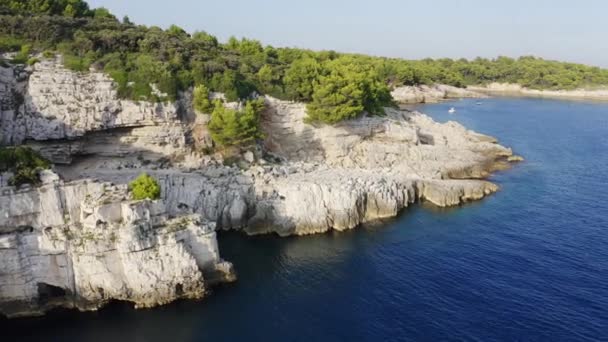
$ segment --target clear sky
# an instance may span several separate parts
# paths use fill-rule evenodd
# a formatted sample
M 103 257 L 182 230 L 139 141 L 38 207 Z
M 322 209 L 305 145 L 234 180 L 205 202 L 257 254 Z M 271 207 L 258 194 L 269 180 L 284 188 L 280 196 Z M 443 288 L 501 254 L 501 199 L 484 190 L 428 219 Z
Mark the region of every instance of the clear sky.
M 120 18 L 126 14 L 136 23 L 164 27 L 175 24 L 191 32 L 198 30 L 206 31 L 224 41 L 231 36 L 252 38 L 274 46 L 308 48 L 318 50 L 324 49 L 412 59 L 446 57 L 457 58 L 534 55 L 549 59 L 555 59 L 608 67 L 608 0 L 335 0 L 147 0 L 88 0 L 92 7 L 107 7 Z

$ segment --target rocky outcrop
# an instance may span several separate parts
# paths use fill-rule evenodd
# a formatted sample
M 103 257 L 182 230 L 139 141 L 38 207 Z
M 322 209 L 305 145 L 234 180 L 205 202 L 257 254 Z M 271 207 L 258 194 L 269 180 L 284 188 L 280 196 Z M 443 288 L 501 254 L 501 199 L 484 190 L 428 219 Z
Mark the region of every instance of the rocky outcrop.
M 470 86 L 466 88 L 472 91 L 490 94 L 501 95 L 523 96 L 555 98 L 576 99 L 599 100 L 608 100 L 608 89 L 585 89 L 563 90 L 544 90 L 530 89 L 517 84 L 505 83 L 489 83 L 491 84 L 480 86 Z
M 394 216 L 402 209 L 419 200 L 425 200 L 440 206 L 450 206 L 477 199 L 496 191 L 498 187 L 482 179 L 492 171 L 507 166 L 512 150 L 497 144 L 494 138 L 473 132 L 454 122 L 440 124 L 421 113 L 387 109 L 387 115 L 382 117 L 365 117 L 331 126 L 322 125 L 315 127 L 304 123 L 305 108 L 302 104 L 278 100 L 268 97 L 266 101 L 268 109 L 262 117 L 262 125 L 266 135 L 265 146 L 279 163 L 261 159 L 244 169 L 215 165 L 191 172 L 175 169 L 156 170 L 147 169 L 161 184 L 163 198 L 171 215 L 197 214 L 217 223 L 217 228 L 243 230 L 249 234 L 276 233 L 280 235 L 300 235 L 353 228 L 361 224 L 375 219 Z M 87 165 L 86 170 L 75 163 L 71 168 L 81 170 L 80 176 L 102 179 L 119 184 L 135 177 L 144 165 L 129 169 L 116 167 L 110 171 L 102 165 Z
M 199 215 L 189 215 L 171 219 L 162 201 L 128 201 L 126 187 L 88 180 L 64 183 L 56 179 L 37 188 L 20 189 L 4 188 L 0 196 L 1 215 L 0 221 L 0 313 L 10 317 L 40 314 L 54 307 L 77 308 L 81 310 L 95 310 L 111 300 L 131 301 L 138 307 L 149 307 L 167 303 L 179 298 L 200 298 L 208 291 L 210 283 L 233 280 L 234 274 L 230 264 L 220 259 L 215 233 L 215 224 L 202 219 Z
M 40 149 L 43 154 L 52 161 L 58 163 L 70 163 L 74 156 L 98 153 L 119 157 L 127 153 L 146 152 L 166 156 L 184 152 L 186 145 L 187 128 L 181 119 L 192 116 L 190 106 L 179 101 L 175 103 L 153 103 L 142 101 L 137 102 L 119 99 L 111 79 L 101 72 L 77 73 L 61 67 L 60 60 L 44 59 L 31 67 L 25 68 L 17 66 L 0 67 L 0 143 L 6 145 L 17 145 L 25 143 Z
M 402 104 L 425 103 L 430 103 L 437 102 L 449 99 L 468 98 L 483 98 L 487 96 L 482 93 L 469 89 L 465 89 L 447 85 L 436 84 L 434 85 L 404 86 L 395 88 L 391 93 L 391 94 L 396 102 Z
M 440 124 L 421 113 L 387 109 L 385 117 L 366 117 L 330 126 L 313 127 L 304 123 L 305 109 L 303 105 L 267 98 L 268 110 L 261 120 L 266 132 L 266 147 L 290 162 L 278 171 L 279 177 L 269 177 L 267 168 L 253 168 L 257 207 L 254 216 L 248 220 L 246 231 L 253 233 L 277 232 L 282 235 L 315 233 L 335 229 L 349 229 L 378 218 L 394 216 L 401 210 L 417 200 L 427 200 L 439 206 L 449 206 L 480 198 L 497 190 L 498 186 L 482 180 L 492 171 L 506 166 L 513 151 L 497 144 L 494 138 L 473 132 L 454 122 Z

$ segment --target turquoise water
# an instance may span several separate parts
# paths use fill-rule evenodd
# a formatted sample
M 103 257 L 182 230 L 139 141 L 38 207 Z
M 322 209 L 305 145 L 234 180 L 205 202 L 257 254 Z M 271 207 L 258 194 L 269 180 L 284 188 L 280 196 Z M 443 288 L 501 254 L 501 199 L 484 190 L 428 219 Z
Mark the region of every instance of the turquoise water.
M 200 302 L 185 301 L 157 309 L 140 311 L 117 305 L 95 314 L 60 313 L 44 318 L 0 322 L 2 336 L 21 336 L 23 340 L 79 341 L 223 341 L 242 340 L 319 341 L 467 340 L 478 341 L 512 340 L 543 341 L 608 340 L 608 104 L 532 99 L 497 98 L 482 101 L 468 100 L 422 106 L 422 110 L 440 121 L 457 120 L 472 129 L 495 136 L 526 158 L 526 162 L 491 177 L 503 188 L 500 192 L 484 200 L 457 208 L 442 210 L 420 205 L 408 209 L 398 218 L 352 231 L 297 238 L 260 237 L 248 238 L 235 233 L 221 235 L 220 247 L 224 257 L 234 262 L 239 274 L 239 282 L 215 290 L 212 296 Z M 452 105 L 458 110 L 453 116 L 446 112 Z

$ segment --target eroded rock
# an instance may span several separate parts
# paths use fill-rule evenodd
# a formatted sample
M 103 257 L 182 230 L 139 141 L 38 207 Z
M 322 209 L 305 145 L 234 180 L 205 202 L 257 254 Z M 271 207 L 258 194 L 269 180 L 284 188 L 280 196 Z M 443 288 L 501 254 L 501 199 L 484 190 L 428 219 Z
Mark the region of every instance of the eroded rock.
M 448 99 L 461 98 L 483 98 L 488 97 L 482 93 L 468 89 L 460 88 L 452 86 L 440 84 L 433 85 L 403 86 L 395 88 L 391 93 L 396 102 L 403 104 L 424 103 L 430 103 L 437 102 Z
M 113 299 L 131 301 L 138 307 L 156 306 L 180 298 L 198 298 L 205 294 L 210 284 L 235 279 L 231 264 L 220 260 L 214 230 L 239 230 L 249 234 L 301 235 L 350 229 L 368 221 L 393 216 L 416 201 L 426 201 L 442 207 L 477 200 L 499 189 L 482 178 L 518 159 L 511 150 L 498 144 L 496 139 L 466 129 L 456 122 L 438 123 L 422 113 L 386 108 L 386 116 L 365 116 L 332 126 L 306 124 L 306 105 L 265 97 L 267 108 L 260 121 L 266 137 L 260 147 L 237 153 L 242 158 L 237 167 L 223 166 L 220 159 L 203 152 L 212 146 L 206 125 L 210 117 L 192 113 L 189 93 L 176 103 L 157 104 L 118 100 L 110 79 L 101 73 L 73 73 L 48 60 L 37 64 L 32 70 L 0 67 L 0 141 L 4 144 L 26 143 L 54 161 L 63 180 L 50 173 L 42 173 L 42 187 L 7 188 L 8 173 L 0 177 L 0 312 L 10 316 L 38 314 L 56 306 L 93 310 Z M 403 102 L 456 97 L 479 96 L 454 87 L 437 86 L 396 90 L 395 98 Z M 126 184 L 144 171 L 156 178 L 161 186 L 161 201 L 130 202 Z
M 203 219 L 200 215 L 184 215 L 173 219 L 168 213 L 163 201 L 128 201 L 126 187 L 93 181 L 80 181 L 65 183 L 55 180 L 39 187 L 20 190 L 4 188 L 0 197 L 0 203 L 3 213 L 0 220 L 0 312 L 10 317 L 41 314 L 54 307 L 77 308 L 81 310 L 95 310 L 112 300 L 132 301 L 136 307 L 149 307 L 165 304 L 179 298 L 199 298 L 205 295 L 209 286 L 207 278 L 212 282 L 235 280 L 230 264 L 220 259 L 217 243 L 214 223 Z

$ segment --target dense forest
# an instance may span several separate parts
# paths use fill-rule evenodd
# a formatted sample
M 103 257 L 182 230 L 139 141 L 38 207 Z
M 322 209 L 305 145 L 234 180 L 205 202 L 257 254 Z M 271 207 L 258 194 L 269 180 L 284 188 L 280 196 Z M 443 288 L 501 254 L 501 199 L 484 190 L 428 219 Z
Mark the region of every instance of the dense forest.
M 440 83 L 461 87 L 496 82 L 517 83 L 533 89 L 568 89 L 608 85 L 608 70 L 578 64 L 549 61 L 533 57 L 464 60 L 439 59 L 409 60 L 323 51 L 265 46 L 255 40 L 231 38 L 222 44 L 213 36 L 201 31 L 189 34 L 177 26 L 165 29 L 135 25 L 126 17 L 119 20 L 104 8 L 91 9 L 86 2 L 79 0 L 0 0 L 0 52 L 18 52 L 12 62 L 36 64 L 37 59 L 29 57 L 35 52 L 51 56 L 59 52 L 63 57 L 65 66 L 75 71 L 103 70 L 116 81 L 119 97 L 160 101 L 175 99 L 180 91 L 196 86 L 201 108 L 210 111 L 217 107 L 206 101 L 205 91 L 224 92 L 228 101 L 248 98 L 253 93 L 269 94 L 278 98 L 309 102 L 309 120 L 331 123 L 356 116 L 363 111 L 374 114 L 381 114 L 384 107 L 391 104 L 390 89 L 395 86 Z M 156 85 L 163 95 L 154 91 L 151 85 Z

